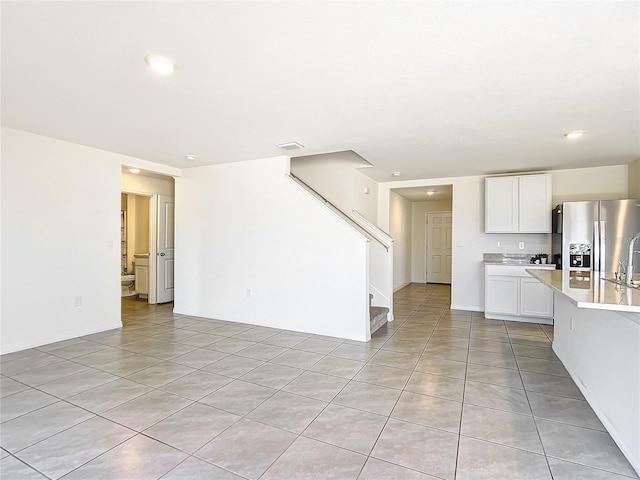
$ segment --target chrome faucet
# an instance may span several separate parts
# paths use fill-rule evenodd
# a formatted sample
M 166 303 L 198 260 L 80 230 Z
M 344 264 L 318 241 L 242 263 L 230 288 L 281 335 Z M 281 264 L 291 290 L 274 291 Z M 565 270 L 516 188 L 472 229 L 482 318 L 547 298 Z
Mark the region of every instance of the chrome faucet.
M 624 266 L 622 261 L 618 261 L 618 265 L 617 269 L 615 273 L 615 278 L 616 282 L 622 282 L 622 275 L 625 274 L 625 266 Z
M 634 253 L 638 253 L 638 251 L 634 251 L 634 247 L 636 242 L 640 239 L 640 231 L 630 240 L 629 247 L 629 253 L 627 266 L 626 271 L 625 279 L 628 286 L 633 286 L 633 277 L 634 273 L 633 260 Z

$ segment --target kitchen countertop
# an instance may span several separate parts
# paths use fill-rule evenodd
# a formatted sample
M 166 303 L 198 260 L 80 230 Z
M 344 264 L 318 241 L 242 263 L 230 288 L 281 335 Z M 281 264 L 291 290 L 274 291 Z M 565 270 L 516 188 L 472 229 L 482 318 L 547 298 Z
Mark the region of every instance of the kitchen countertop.
M 483 261 L 484 265 L 496 265 L 513 266 L 517 266 L 531 268 L 546 268 L 555 269 L 556 265 L 554 264 L 533 264 L 529 262 L 525 263 L 514 262 L 492 261 Z
M 538 254 L 524 253 L 483 253 L 483 263 L 486 265 L 501 265 L 524 266 L 529 266 L 533 267 L 536 266 L 555 267 L 555 264 L 532 263 L 530 258 L 536 257 Z
M 555 291 L 564 295 L 579 308 L 595 309 L 631 313 L 640 313 L 640 290 L 619 285 L 600 278 L 600 272 L 587 272 L 571 270 L 543 270 L 534 268 L 526 271 L 532 276 Z

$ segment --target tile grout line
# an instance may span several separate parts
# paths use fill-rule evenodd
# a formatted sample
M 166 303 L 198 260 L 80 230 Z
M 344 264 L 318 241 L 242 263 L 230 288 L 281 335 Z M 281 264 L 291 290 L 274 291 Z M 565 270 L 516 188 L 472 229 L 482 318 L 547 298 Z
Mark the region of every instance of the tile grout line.
M 473 327 L 473 316 L 471 316 L 469 332 L 469 345 L 467 349 L 466 363 L 465 370 L 465 376 L 463 384 L 462 400 L 459 423 L 458 428 L 458 439 L 456 451 L 456 456 L 454 472 L 454 480 L 458 475 L 458 469 L 460 457 L 460 446 L 462 435 L 462 426 L 464 413 L 467 379 L 468 374 L 470 349 L 471 335 Z
M 116 348 L 125 352 L 132 352 L 132 355 L 148 356 L 157 360 L 157 364 L 136 371 L 129 374 L 131 376 L 143 371 L 165 363 L 184 366 L 194 370 L 161 385 L 155 386 L 144 384 L 116 374 L 102 370 L 98 367 L 88 366 L 75 359 L 84 355 L 71 358 L 57 357 L 57 355 L 35 349 L 33 353 L 37 352 L 59 358 L 63 361 L 67 361 L 78 364 L 93 370 L 105 372 L 116 377 L 118 377 L 103 384 L 78 393 L 78 395 L 87 391 L 102 387 L 110 383 L 119 379 L 124 379 L 149 388 L 149 391 L 128 400 L 112 408 L 117 408 L 154 391 L 176 396 L 189 401 L 187 405 L 155 422 L 150 428 L 160 423 L 186 409 L 196 404 L 205 405 L 223 411 L 225 410 L 205 404 L 199 402 L 208 395 L 212 394 L 237 380 L 246 381 L 255 385 L 261 385 L 247 380 L 241 380 L 242 377 L 252 372 L 265 365 L 270 365 L 297 368 L 290 365 L 283 365 L 272 362 L 277 356 L 268 360 L 256 359 L 249 357 L 244 357 L 236 353 L 220 352 L 225 354 L 224 357 L 204 366 L 196 367 L 173 362 L 172 360 L 183 355 L 187 355 L 191 352 L 202 350 L 208 350 L 206 347 L 219 341 L 223 341 L 229 339 L 237 339 L 233 336 L 225 336 L 224 338 L 203 347 L 202 346 L 190 345 L 181 343 L 180 340 L 168 340 L 160 338 L 158 341 L 178 345 L 186 345 L 194 348 L 189 352 L 184 353 L 168 359 L 159 358 L 155 357 L 151 354 L 145 353 L 146 350 L 140 351 L 134 351 L 126 350 L 113 344 L 105 344 L 89 339 L 82 340 L 90 341 L 105 347 L 91 353 L 85 354 L 90 355 L 109 348 Z M 365 454 L 366 459 L 358 474 L 361 475 L 363 469 L 366 465 L 369 458 L 377 458 L 371 456 L 372 451 L 380 438 L 390 419 L 394 409 L 397 405 L 400 399 L 402 394 L 406 391 L 406 387 L 412 375 L 419 371 L 416 368 L 435 335 L 438 335 L 438 328 L 444 325 L 443 320 L 446 309 L 441 309 L 437 320 L 430 330 L 428 338 L 420 350 L 420 353 L 411 352 L 407 352 L 385 349 L 384 345 L 388 343 L 401 332 L 409 332 L 414 324 L 405 325 L 412 320 L 411 319 L 414 314 L 424 317 L 427 317 L 431 314 L 427 311 L 418 310 L 434 295 L 431 293 L 426 293 L 424 298 L 420 303 L 416 304 L 412 298 L 415 298 L 418 290 L 416 290 L 405 294 L 401 299 L 409 303 L 404 305 L 405 307 L 410 304 L 411 313 L 402 316 L 403 320 L 397 324 L 399 326 L 388 332 L 389 336 L 381 343 L 375 347 L 375 353 L 364 362 L 362 367 L 357 370 L 351 378 L 337 377 L 346 381 L 345 385 L 328 401 L 306 396 L 284 390 L 282 389 L 293 382 L 302 375 L 306 373 L 311 373 L 326 374 L 326 373 L 310 370 L 318 363 L 324 359 L 329 358 L 333 358 L 345 360 L 353 360 L 352 358 L 338 357 L 332 355 L 333 351 L 323 354 L 322 358 L 318 359 L 315 363 L 307 365 L 303 368 L 301 368 L 302 372 L 279 388 L 269 397 L 261 402 L 246 414 L 239 416 L 243 419 L 245 419 L 260 423 L 260 421 L 249 419 L 248 415 L 267 402 L 280 392 L 284 392 L 288 394 L 296 395 L 302 397 L 325 402 L 326 404 L 322 409 L 307 426 L 314 422 L 326 409 L 330 405 L 332 405 L 334 400 L 351 384 L 361 382 L 360 380 L 356 380 L 357 375 L 367 366 L 376 367 L 385 367 L 393 369 L 399 367 L 389 365 L 370 363 L 372 358 L 380 352 L 384 351 L 404 355 L 415 355 L 418 359 L 411 369 L 407 370 L 409 374 L 401 389 L 373 383 L 363 382 L 365 384 L 378 386 L 384 388 L 390 388 L 394 390 L 399 390 L 400 394 L 395 401 L 393 406 L 384 423 L 380 432 L 374 442 L 369 454 Z M 213 375 L 219 375 L 229 379 L 229 382 L 216 388 L 199 399 L 195 400 L 193 398 L 185 397 L 183 395 L 163 390 L 163 387 L 171 383 L 176 382 L 194 373 L 198 372 L 209 373 Z M 263 363 L 251 369 L 244 373 L 239 377 L 227 377 L 226 375 L 208 371 L 205 368 L 224 358 L 234 357 L 249 358 Z M 466 392 L 466 383 L 468 379 L 469 371 L 469 359 L 471 355 L 471 347 L 470 343 L 473 333 L 473 321 L 475 317 L 472 316 L 471 318 L 468 336 L 466 337 L 469 342 L 467 347 L 465 367 L 461 413 L 458 429 L 458 444 L 456 452 L 456 463 L 454 473 L 457 477 L 457 471 L 459 456 L 460 440 L 462 436 L 461 431 Z M 516 368 L 521 382 L 524 388 L 525 397 L 530 410 L 533 413 L 531 402 L 528 389 L 524 387 L 523 372 L 520 368 L 519 357 L 533 358 L 540 360 L 546 360 L 535 356 L 523 355 L 516 355 L 514 347 L 515 344 L 526 346 L 525 337 L 522 343 L 515 342 L 511 335 L 519 336 L 528 333 L 525 331 L 510 331 L 507 329 L 507 336 L 511 351 L 516 361 Z M 107 419 L 100 414 L 97 414 L 81 407 L 77 407 L 92 414 L 93 416 L 85 420 L 52 435 L 35 443 L 25 448 L 29 448 L 44 440 L 49 439 L 56 435 L 61 434 L 96 417 L 102 418 L 108 421 L 126 428 L 134 433 L 133 438 L 138 435 L 142 435 L 148 438 L 153 438 L 146 434 L 142 431 L 138 431 L 114 421 Z M 26 386 L 27 390 L 31 389 L 39 391 L 52 397 L 57 400 L 55 403 L 62 401 L 74 406 L 74 404 L 67 400 L 40 390 L 38 387 L 82 373 L 87 370 L 82 370 L 79 372 L 73 373 L 50 382 L 33 387 L 20 381 L 14 379 L 7 375 L 6 378 Z M 223 468 L 215 464 L 204 459 L 199 458 L 192 454 L 183 451 L 175 447 L 170 444 L 154 438 L 155 441 L 168 446 L 187 455 L 186 458 L 174 466 L 162 476 L 166 475 L 183 463 L 191 458 L 196 458 L 207 463 L 214 465 L 218 468 Z M 292 346 L 273 345 L 268 343 L 267 340 L 281 333 L 286 333 L 286 331 L 280 331 L 258 342 L 254 342 L 254 345 L 259 344 L 275 346 L 286 349 L 280 355 L 282 355 L 288 352 L 297 351 L 311 353 L 304 350 L 299 350 Z M 142 322 L 137 325 L 135 331 L 146 329 L 154 326 L 169 324 L 173 319 L 180 318 L 190 318 L 188 317 L 170 317 L 164 322 Z M 287 430 L 264 423 L 264 425 L 287 432 L 296 434 L 295 438 L 292 442 L 278 457 L 261 475 L 261 476 L 285 453 L 286 453 L 293 443 L 300 437 L 311 438 L 304 436 L 304 431 L 300 433 L 291 432 Z M 553 475 L 550 469 L 549 458 L 542 442 L 539 430 L 537 426 L 536 417 L 532 415 L 538 436 L 543 449 L 543 454 L 547 462 L 547 466 L 552 476 Z M 205 445 L 217 438 L 234 425 L 237 422 L 234 422 L 205 443 Z M 479 439 L 479 440 L 511 448 L 528 452 L 530 451 L 518 447 L 514 447 L 495 442 Z M 202 332 L 194 330 L 188 330 L 194 334 L 183 338 L 189 338 L 200 335 L 213 334 L 209 332 Z M 169 332 L 162 333 L 160 328 L 156 334 L 147 334 L 149 339 L 154 339 L 154 337 L 164 335 Z M 314 440 L 341 449 L 354 452 L 353 450 L 335 445 L 319 440 Z M 356 407 L 345 407 L 371 414 L 380 415 L 366 410 L 362 410 Z M 360 345 L 354 345 L 343 340 L 335 349 L 343 345 L 352 345 L 356 347 L 360 347 Z M 448 375 L 443 375 L 425 372 L 420 372 L 430 375 L 434 375 L 449 378 L 455 378 Z M 587 468 L 592 468 L 605 472 L 609 471 L 600 468 L 583 465 Z M 542 394 L 574 399 L 571 397 L 564 397 L 560 395 L 549 394 L 544 392 L 539 392 Z M 544 329 L 542 329 L 545 340 L 549 340 L 549 337 Z M 573 425 L 571 424 L 550 419 L 549 421 L 569 425 Z M 27 415 L 48 406 L 45 406 L 22 415 Z M 447 360 L 443 357 L 433 357 L 429 356 L 429 358 L 433 358 L 441 360 Z M 102 453 L 94 458 L 98 458 L 117 446 Z M 411 341 L 406 338 L 397 338 L 398 341 Z M 441 430 L 434 427 L 426 426 L 428 428 L 446 432 L 446 430 Z M 8 452 L 9 455 L 24 463 L 12 453 Z M 415 425 L 424 426 L 421 423 L 407 422 Z M 567 378 L 559 375 L 548 374 L 555 377 Z M 579 465 L 581 464 L 567 460 L 567 462 Z M 180 327 L 174 327 L 175 330 L 184 330 Z M 240 335 L 245 332 L 239 332 L 233 335 Z M 132 340 L 126 343 L 135 343 L 136 340 Z M 509 412 L 515 415 L 521 415 L 515 412 Z M 400 465 L 402 467 L 412 469 L 411 467 Z M 7 395 L 9 397 L 21 392 L 16 392 L 15 394 Z M 579 427 L 581 428 L 590 429 L 589 427 Z M 454 324 L 451 328 L 457 328 Z M 76 344 L 70 344 L 70 348 Z M 26 464 L 31 468 L 35 468 L 30 465 Z M 405 371 L 404 367 L 399 369 Z M 240 341 L 245 339 L 237 338 Z M 14 360 L 19 361 L 20 357 Z M 398 465 L 392 462 L 387 462 L 396 465 Z M 149 332 L 154 330 L 149 328 Z M 143 336 L 138 336 L 138 338 L 143 338 Z M 363 453 L 355 452 L 361 455 Z M 413 471 L 419 472 L 418 469 Z M 402 328 L 404 324 L 406 328 Z M 362 360 L 354 360 L 359 362 Z M 93 459 L 85 463 L 91 462 Z M 211 349 L 213 351 L 218 352 L 218 351 Z M 492 408 L 490 407 L 482 407 L 485 408 Z M 167 315 L 163 313 L 160 315 Z M 592 429 L 596 431 L 601 430 Z M 531 392 L 535 392 L 533 389 Z
M 552 471 L 544 444 L 536 420 L 527 389 L 520 369 L 520 365 L 513 349 L 513 344 L 511 341 L 511 336 L 507 328 L 507 334 L 508 334 L 510 343 L 518 369 L 518 374 L 524 388 L 525 397 L 530 410 L 532 415 L 532 420 L 536 429 L 536 431 L 545 460 L 546 465 L 551 479 L 553 480 L 554 476 Z

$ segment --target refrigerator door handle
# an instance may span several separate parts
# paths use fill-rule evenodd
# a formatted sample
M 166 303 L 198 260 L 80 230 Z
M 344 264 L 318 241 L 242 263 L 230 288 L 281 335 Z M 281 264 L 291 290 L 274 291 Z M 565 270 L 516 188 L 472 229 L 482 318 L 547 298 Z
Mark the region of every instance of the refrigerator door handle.
M 605 225 L 605 221 L 599 221 L 599 241 L 600 257 L 599 270 L 601 273 L 601 277 L 605 277 L 606 271 L 605 273 L 606 265 L 606 240 L 605 236 L 606 230 Z
M 600 222 L 596 220 L 593 223 L 593 250 L 592 269 L 595 273 L 595 271 L 600 271 L 601 258 L 600 243 Z

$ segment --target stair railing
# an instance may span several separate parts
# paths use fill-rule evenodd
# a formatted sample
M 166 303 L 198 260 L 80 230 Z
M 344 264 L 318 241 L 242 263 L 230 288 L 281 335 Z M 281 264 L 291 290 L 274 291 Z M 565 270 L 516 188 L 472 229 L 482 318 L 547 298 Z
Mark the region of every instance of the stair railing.
M 292 173 L 287 174 L 287 176 L 294 181 L 305 188 L 307 190 L 330 207 L 339 214 L 359 231 L 364 233 L 369 238 L 374 240 L 382 245 L 388 253 L 391 244 L 384 241 L 379 238 L 365 227 L 325 197 L 299 177 Z M 357 214 L 361 217 L 364 218 L 361 214 Z M 372 223 L 367 220 L 369 224 L 373 225 Z M 380 231 L 384 233 L 381 229 Z
M 363 215 L 357 210 L 352 210 L 353 216 L 357 223 L 367 231 L 371 235 L 376 237 L 387 249 L 391 247 L 394 240 L 389 234 L 376 225 L 370 221 Z

